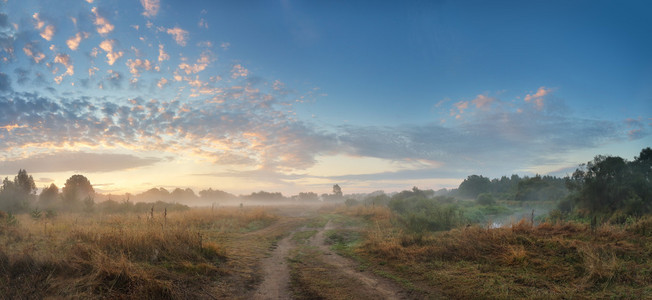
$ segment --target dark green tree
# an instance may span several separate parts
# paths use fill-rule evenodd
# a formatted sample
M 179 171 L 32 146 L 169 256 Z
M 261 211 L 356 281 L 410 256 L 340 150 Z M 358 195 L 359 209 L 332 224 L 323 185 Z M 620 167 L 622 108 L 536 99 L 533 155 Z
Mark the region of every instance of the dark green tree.
M 580 166 L 567 181 L 567 186 L 574 192 L 568 198 L 581 215 L 598 215 L 609 216 L 617 212 L 626 215 L 641 215 L 652 212 L 652 185 L 650 178 L 652 167 L 652 150 L 646 148 L 641 151 L 641 155 L 635 158 L 634 162 L 629 162 L 620 157 L 608 156 L 596 156 L 594 160 Z
M 477 198 L 478 195 L 482 193 L 486 193 L 490 192 L 491 188 L 491 183 L 489 179 L 480 175 L 470 175 L 462 182 L 458 188 L 458 192 L 460 196 L 473 199 Z
M 495 204 L 495 200 L 492 194 L 486 193 L 482 193 L 476 198 L 476 202 L 481 205 L 491 205 Z

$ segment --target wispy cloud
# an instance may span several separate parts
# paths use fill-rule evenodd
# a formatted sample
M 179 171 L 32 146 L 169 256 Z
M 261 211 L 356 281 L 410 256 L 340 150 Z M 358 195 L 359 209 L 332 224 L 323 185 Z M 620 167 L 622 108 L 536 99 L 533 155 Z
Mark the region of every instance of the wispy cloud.
M 38 64 L 46 58 L 45 54 L 44 53 L 39 51 L 35 44 L 36 43 L 27 43 L 23 48 L 24 53 L 29 57 L 32 58 L 34 62 Z
M 109 65 L 113 65 L 117 59 L 118 59 L 123 56 L 124 52 L 122 51 L 114 51 L 115 44 L 115 40 L 105 40 L 100 43 L 99 47 L 106 52 L 107 62 Z
M 140 2 L 144 9 L 143 15 L 146 17 L 151 18 L 156 16 L 157 15 L 160 8 L 160 1 L 158 0 L 140 0 Z
M 209 51 L 206 51 L 202 52 L 199 59 L 197 59 L 196 63 L 195 63 L 191 65 L 187 63 L 182 63 L 178 66 L 180 70 L 184 71 L 188 75 L 197 73 L 202 71 L 206 69 L 211 62 L 212 61 L 211 54 Z M 246 70 L 243 71 L 246 73 Z
M 114 30 L 115 26 L 112 24 L 105 18 L 99 14 L 97 7 L 93 7 L 92 10 L 93 14 L 95 15 L 95 19 L 94 23 L 96 26 L 97 31 L 100 35 L 105 36 L 109 33 Z
M 67 45 L 71 50 L 76 51 L 78 48 L 82 40 L 89 37 L 89 34 L 86 32 L 77 32 L 74 37 L 69 38 L 66 42 Z
M 152 65 L 150 61 L 146 59 L 128 59 L 127 63 L 126 64 L 128 67 L 131 74 L 135 77 L 139 77 L 142 70 L 144 70 L 148 71 L 152 69 Z
M 235 79 L 239 77 L 245 77 L 248 75 L 249 71 L 240 64 L 235 64 L 232 68 L 231 72 L 231 76 L 234 80 Z
M 538 110 L 542 110 L 544 108 L 544 104 L 545 96 L 546 96 L 553 90 L 542 86 L 538 89 L 536 93 L 531 94 L 527 94 L 524 99 L 525 102 L 532 102 Z
M 170 59 L 170 58 L 169 54 L 165 52 L 163 44 L 159 44 L 159 50 L 158 61 L 160 62 L 165 61 Z
M 55 78 L 56 84 L 60 84 L 63 78 L 63 76 L 70 76 L 74 75 L 74 66 L 71 59 L 69 55 L 65 54 L 57 54 L 55 57 L 54 62 L 57 63 L 64 65 L 66 69 L 65 73 L 62 74 L 56 77 Z
M 35 28 L 39 30 L 40 30 L 40 36 L 44 39 L 48 41 L 50 41 L 54 35 L 55 31 L 55 26 L 51 24 L 46 25 L 45 21 L 41 20 L 40 14 L 39 13 L 35 13 L 33 14 L 33 18 L 35 21 Z
M 207 21 L 203 18 L 200 18 L 198 25 L 201 28 L 208 29 L 208 25 Z
M 172 36 L 178 45 L 182 46 L 186 46 L 188 38 L 188 31 L 182 29 L 178 27 L 173 27 L 175 28 L 169 28 L 164 31 Z

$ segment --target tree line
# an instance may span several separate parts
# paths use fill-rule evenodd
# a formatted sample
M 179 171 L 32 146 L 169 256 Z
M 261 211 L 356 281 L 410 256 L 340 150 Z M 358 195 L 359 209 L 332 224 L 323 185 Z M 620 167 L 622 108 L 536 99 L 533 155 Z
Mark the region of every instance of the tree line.
M 313 192 L 303 192 L 288 198 L 278 192 L 261 191 L 239 196 L 210 188 L 201 191 L 197 194 L 190 188 L 169 191 L 164 188 L 153 188 L 142 193 L 120 195 L 116 201 L 115 196 L 96 194 L 90 181 L 83 175 L 72 175 L 60 190 L 54 183 L 42 189 L 39 196 L 32 176 L 21 168 L 13 180 L 5 177 L 0 188 L 0 210 L 15 212 L 25 212 L 33 208 L 71 210 L 93 210 L 97 200 L 107 207 L 132 207 L 138 202 L 183 202 L 189 204 L 199 201 L 208 202 L 236 200 L 234 201 L 345 201 L 350 205 L 361 203 L 372 205 L 387 205 L 398 213 L 415 210 L 432 211 L 451 216 L 443 218 L 450 221 L 444 227 L 454 223 L 452 216 L 461 214 L 451 207 L 444 210 L 425 202 L 449 204 L 465 200 L 473 200 L 479 205 L 490 206 L 502 201 L 545 201 L 557 203 L 561 212 L 581 216 L 592 216 L 599 215 L 604 218 L 620 218 L 635 217 L 652 213 L 652 148 L 646 147 L 631 161 L 615 156 L 597 155 L 593 160 L 579 166 L 573 174 L 564 178 L 536 175 L 532 177 L 515 175 L 492 179 L 478 175 L 469 175 L 456 189 L 439 191 L 414 189 L 388 195 L 381 191 L 368 194 L 344 195 L 340 186 L 335 183 L 331 193 L 318 194 Z M 419 217 L 427 218 L 429 214 L 425 214 Z

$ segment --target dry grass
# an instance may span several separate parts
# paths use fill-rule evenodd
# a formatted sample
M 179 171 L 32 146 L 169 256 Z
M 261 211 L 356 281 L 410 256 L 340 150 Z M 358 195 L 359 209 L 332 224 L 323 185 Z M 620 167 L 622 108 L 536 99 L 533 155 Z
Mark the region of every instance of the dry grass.
M 603 226 L 594 231 L 588 226 L 574 223 L 544 224 L 533 226 L 524 219 L 510 227 L 489 229 L 475 226 L 425 235 L 406 234 L 392 226 L 391 222 L 380 222 L 370 227 L 363 245 L 357 250 L 359 255 L 384 272 L 388 272 L 394 276 L 408 279 L 421 290 L 429 291 L 433 295 L 442 295 L 453 298 L 615 298 L 652 298 L 652 237 L 641 233 L 651 232 L 649 218 L 626 228 L 609 226 Z M 388 219 L 383 213 L 381 220 Z
M 264 228 L 277 221 L 277 217 L 261 209 L 222 208 L 214 211 L 208 209 L 169 213 L 165 219 L 160 211 L 153 219 L 143 215 L 130 214 L 122 215 L 82 214 L 62 215 L 52 219 L 33 219 L 27 215 L 17 216 L 17 224 L 9 225 L 0 220 L 0 287 L 0 298 L 29 299 L 51 297 L 80 298 L 118 298 L 159 299 L 211 298 L 210 294 L 216 293 L 216 282 L 228 287 L 229 283 L 224 281 L 234 272 L 229 260 L 238 260 L 238 252 L 232 251 L 236 237 Z M 253 272 L 254 265 L 245 266 Z

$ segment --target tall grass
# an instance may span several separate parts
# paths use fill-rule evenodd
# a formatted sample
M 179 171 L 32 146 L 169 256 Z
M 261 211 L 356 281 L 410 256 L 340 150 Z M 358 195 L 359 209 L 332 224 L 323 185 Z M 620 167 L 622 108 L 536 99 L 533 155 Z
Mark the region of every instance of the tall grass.
M 391 226 L 371 226 L 364 242 L 357 251 L 362 256 L 387 266 L 394 272 L 417 280 L 430 282 L 430 287 L 439 287 L 437 292 L 453 298 L 572 297 L 652 297 L 652 283 L 652 239 L 649 234 L 652 217 L 627 226 L 604 225 L 593 231 L 589 225 L 569 222 L 543 223 L 536 226 L 527 219 L 503 228 L 488 228 L 473 226 L 426 234 L 404 231 Z
M 154 298 L 158 299 L 198 297 L 202 289 L 188 289 L 187 286 L 196 286 L 219 278 L 225 271 L 221 264 L 228 259 L 227 252 L 219 242 L 221 236 L 236 232 L 251 230 L 271 224 L 276 218 L 262 210 L 250 209 L 222 209 L 213 211 L 208 209 L 164 213 L 159 211 L 148 218 L 146 214 L 105 215 L 101 214 L 65 214 L 49 219 L 32 217 L 28 215 L 17 216 L 16 224 L 8 224 L 6 215 L 0 222 L 0 283 L 0 298 L 42 298 L 46 297 L 87 298 Z

